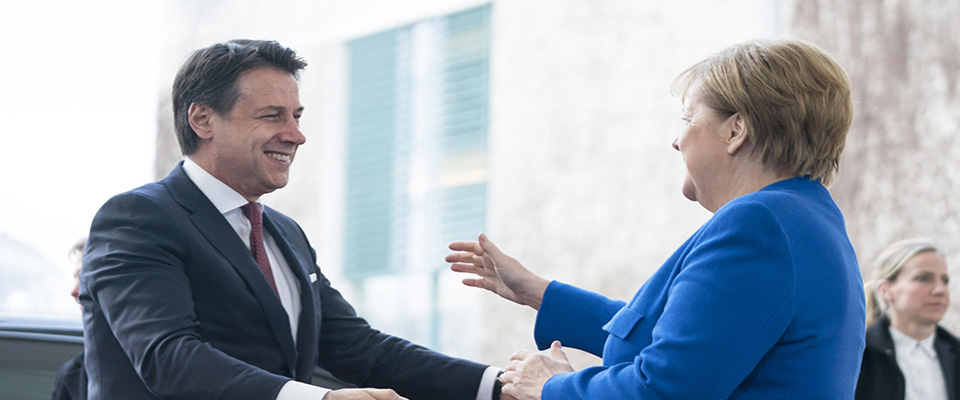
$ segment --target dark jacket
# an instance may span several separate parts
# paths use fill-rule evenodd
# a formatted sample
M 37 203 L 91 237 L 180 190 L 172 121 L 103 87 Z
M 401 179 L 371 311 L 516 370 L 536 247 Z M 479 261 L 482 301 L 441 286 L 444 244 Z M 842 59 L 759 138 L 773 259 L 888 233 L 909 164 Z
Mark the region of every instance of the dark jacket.
M 87 380 L 83 362 L 84 354 L 80 353 L 72 359 L 68 361 L 60 367 L 55 378 L 54 391 L 52 396 L 52 400 L 87 400 L 86 392 Z
M 856 400 L 903 400 L 905 396 L 905 381 L 896 361 L 893 341 L 889 329 L 890 322 L 888 318 L 884 317 L 868 327 L 866 334 L 866 345 L 855 396 Z M 949 399 L 960 400 L 958 393 L 958 385 L 960 385 L 960 343 L 957 338 L 941 327 L 937 325 L 934 346 L 944 374 Z
M 92 224 L 80 276 L 80 300 L 83 306 L 85 365 L 89 381 L 88 398 L 130 400 L 166 398 L 215 400 L 273 399 L 288 379 L 310 382 L 315 366 L 322 366 L 337 377 L 358 386 L 392 388 L 405 397 L 426 400 L 475 400 L 485 365 L 445 356 L 373 329 L 331 285 L 318 268 L 316 255 L 299 225 L 290 218 L 266 206 L 262 225 L 269 231 L 298 281 L 302 308 L 297 332 L 291 332 L 286 312 L 240 237 L 205 195 L 184 172 L 181 163 L 165 179 L 115 197 L 102 206 Z

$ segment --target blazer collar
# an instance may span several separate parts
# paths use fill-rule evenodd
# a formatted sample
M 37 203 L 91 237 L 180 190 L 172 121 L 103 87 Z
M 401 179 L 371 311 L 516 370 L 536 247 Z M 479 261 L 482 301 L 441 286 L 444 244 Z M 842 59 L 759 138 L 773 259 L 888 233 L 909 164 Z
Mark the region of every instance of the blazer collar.
M 296 378 L 308 382 L 314 370 L 314 361 L 312 356 L 317 350 L 314 338 L 318 337 L 317 326 L 317 310 L 314 298 L 314 291 L 311 279 L 318 279 L 309 254 L 304 254 L 310 250 L 304 246 L 296 246 L 297 241 L 292 239 L 291 234 L 284 224 L 278 223 L 286 217 L 269 207 L 264 207 L 264 228 L 271 234 L 292 271 L 297 277 L 299 283 L 301 307 L 300 320 L 298 325 L 297 358 Z
M 182 161 L 160 182 L 166 186 L 174 199 L 186 210 L 193 225 L 207 240 L 213 248 L 223 256 L 246 282 L 259 302 L 264 313 L 277 339 L 291 372 L 294 373 L 298 358 L 286 312 L 269 283 L 264 279 L 261 271 L 245 245 L 220 212 L 186 174 Z M 287 248 L 284 255 L 301 282 L 302 287 L 303 278 L 298 262 L 296 267 L 289 254 L 289 246 L 285 235 L 281 234 L 273 236 L 282 249 Z
M 958 354 L 958 346 L 960 346 L 956 338 L 946 330 L 938 325 L 936 333 L 936 339 L 934 345 L 943 371 L 946 378 L 945 380 L 948 392 L 948 398 L 952 399 L 957 398 L 958 386 L 960 382 L 958 382 L 958 373 L 960 358 L 960 354 Z
M 869 326 L 866 332 L 866 345 L 878 349 L 892 357 L 895 356 L 894 346 L 892 337 L 889 331 L 890 320 L 885 316 L 882 316 L 875 322 Z

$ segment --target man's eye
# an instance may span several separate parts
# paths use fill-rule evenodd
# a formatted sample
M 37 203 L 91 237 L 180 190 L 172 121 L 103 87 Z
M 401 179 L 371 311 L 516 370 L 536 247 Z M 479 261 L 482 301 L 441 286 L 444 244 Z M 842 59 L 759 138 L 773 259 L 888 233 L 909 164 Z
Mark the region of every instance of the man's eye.
M 279 114 L 269 114 L 261 117 L 261 118 L 270 119 L 274 119 L 279 118 Z

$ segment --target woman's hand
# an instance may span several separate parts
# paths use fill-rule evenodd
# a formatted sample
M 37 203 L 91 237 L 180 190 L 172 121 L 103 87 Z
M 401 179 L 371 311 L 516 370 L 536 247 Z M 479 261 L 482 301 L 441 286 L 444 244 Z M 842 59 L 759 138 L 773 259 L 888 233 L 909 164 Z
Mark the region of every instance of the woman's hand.
M 457 272 L 475 274 L 480 278 L 467 278 L 462 281 L 465 285 L 485 289 L 497 294 L 506 299 L 522 305 L 526 305 L 538 310 L 549 282 L 529 271 L 515 259 L 506 255 L 491 241 L 482 233 L 476 242 L 469 241 L 455 242 L 449 244 L 449 249 L 460 252 L 449 254 L 445 257 L 446 261 L 452 263 L 451 270 Z
M 553 376 L 561 373 L 574 371 L 565 354 L 559 341 L 554 341 L 549 349 L 542 352 L 537 352 L 526 350 L 520 350 L 513 355 L 500 379 L 503 384 L 502 393 L 512 396 L 519 400 L 540 400 L 544 385 Z
M 359 388 L 361 389 L 341 389 L 328 392 L 323 398 L 323 400 L 407 400 L 407 399 L 396 394 L 393 390 L 386 389 Z

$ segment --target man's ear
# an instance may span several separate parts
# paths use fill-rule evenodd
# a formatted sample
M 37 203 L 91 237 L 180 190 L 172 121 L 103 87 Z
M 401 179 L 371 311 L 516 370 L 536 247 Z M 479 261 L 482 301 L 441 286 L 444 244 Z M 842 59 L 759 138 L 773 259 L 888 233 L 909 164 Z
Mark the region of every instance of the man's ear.
M 742 149 L 745 149 L 747 145 L 750 132 L 747 128 L 745 121 L 739 113 L 732 114 L 723 125 L 726 132 L 727 150 L 728 154 L 733 155 Z
M 213 119 L 215 115 L 214 109 L 207 105 L 194 102 L 190 105 L 188 113 L 188 121 L 192 129 L 195 131 L 199 138 L 209 140 L 212 136 Z

